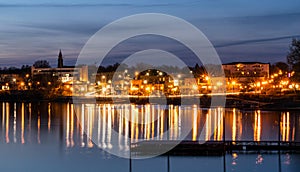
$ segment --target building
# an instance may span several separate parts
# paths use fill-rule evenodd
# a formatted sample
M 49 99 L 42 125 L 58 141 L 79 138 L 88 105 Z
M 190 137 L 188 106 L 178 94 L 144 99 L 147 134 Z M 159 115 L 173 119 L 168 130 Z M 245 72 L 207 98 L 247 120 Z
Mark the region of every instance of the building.
M 226 78 L 232 79 L 236 79 L 237 81 L 242 82 L 249 80 L 251 78 L 255 80 L 260 80 L 264 79 L 269 78 L 269 73 L 270 65 L 269 63 L 251 62 L 234 62 L 232 63 L 222 64 L 225 74 Z
M 165 72 L 153 69 L 149 69 L 135 74 L 135 78 L 134 79 L 130 81 L 130 92 L 128 92 L 132 95 L 149 95 L 153 94 L 155 95 L 166 94 L 170 95 L 171 94 L 178 94 L 179 92 L 179 83 L 178 79 L 174 79 L 169 75 Z
M 63 68 L 64 64 L 63 66 L 63 58 L 61 50 L 59 52 L 58 59 L 58 63 L 57 68 Z
M 63 83 L 67 82 L 80 81 L 87 82 L 88 80 L 88 68 L 87 66 L 83 66 L 81 67 L 72 67 L 54 68 L 38 68 L 32 67 L 32 71 L 31 72 L 33 77 L 35 77 L 39 75 L 44 76 L 51 77 L 55 77 L 60 81 Z
M 251 62 L 235 62 L 231 63 L 225 64 L 222 65 L 225 73 L 227 84 L 226 83 L 226 88 L 228 92 L 237 92 L 260 91 L 268 87 L 269 86 L 265 84 L 268 83 L 269 76 L 270 64 L 269 63 Z
M 36 68 L 32 66 L 31 71 L 32 77 L 35 78 L 41 78 L 46 79 L 42 77 L 50 77 L 62 82 L 63 83 L 77 81 L 87 82 L 88 80 L 88 66 L 84 65 L 83 65 L 80 67 L 71 66 L 67 66 L 63 65 L 63 58 L 61 50 L 59 52 L 58 59 L 58 63 L 57 68 Z
M 24 83 L 27 83 L 28 82 L 29 74 L 26 74 L 23 78 L 23 75 L 19 73 L 4 73 L 0 74 L 0 90 L 23 90 L 28 89 L 28 86 Z

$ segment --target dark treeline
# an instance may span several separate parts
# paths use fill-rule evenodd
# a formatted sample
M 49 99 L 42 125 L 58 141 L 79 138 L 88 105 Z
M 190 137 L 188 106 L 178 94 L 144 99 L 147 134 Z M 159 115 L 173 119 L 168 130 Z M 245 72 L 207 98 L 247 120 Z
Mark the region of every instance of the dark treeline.
M 7 68 L 8 67 L 0 68 L 0 74 L 19 74 L 23 75 L 21 74 L 26 74 L 31 72 L 31 67 L 28 65 L 22 65 L 22 67 L 20 68 L 15 67 L 11 67 Z

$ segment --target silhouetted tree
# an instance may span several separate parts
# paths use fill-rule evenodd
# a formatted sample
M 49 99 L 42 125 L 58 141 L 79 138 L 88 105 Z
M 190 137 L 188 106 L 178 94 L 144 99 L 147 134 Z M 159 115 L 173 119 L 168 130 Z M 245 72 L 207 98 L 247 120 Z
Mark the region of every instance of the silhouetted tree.
M 291 65 L 292 68 L 296 63 L 300 62 L 300 40 L 296 39 L 293 39 L 291 45 L 290 44 L 290 49 L 288 54 L 287 57 L 287 61 L 289 65 Z
M 289 52 L 287 56 L 287 61 L 290 66 L 295 73 L 294 76 L 292 76 L 291 80 L 296 82 L 300 81 L 300 40 L 296 39 L 293 39 L 291 44 Z
M 294 74 L 291 78 L 292 81 L 296 82 L 300 82 L 300 62 L 295 63 L 292 68 L 292 69 L 295 73 Z
M 51 67 L 48 61 L 44 60 L 37 60 L 39 61 L 35 61 L 33 65 L 35 68 L 50 68 Z
M 287 63 L 282 62 L 278 62 L 270 66 L 270 73 L 275 73 L 279 72 L 280 69 L 283 73 L 285 73 L 289 71 L 289 67 Z

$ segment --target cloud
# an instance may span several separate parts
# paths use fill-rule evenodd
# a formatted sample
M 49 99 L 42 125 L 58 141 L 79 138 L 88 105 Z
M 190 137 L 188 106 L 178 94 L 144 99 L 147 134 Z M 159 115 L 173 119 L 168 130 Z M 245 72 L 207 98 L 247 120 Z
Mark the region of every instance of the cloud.
M 280 5 L 263 2 L 242 2 L 235 0 L 230 2 L 219 0 L 191 1 L 175 0 L 170 3 L 157 0 L 123 1 L 119 0 L 107 1 L 103 3 L 96 1 L 70 0 L 54 1 L 51 3 L 44 3 L 48 1 L 30 0 L 26 2 L 19 0 L 10 1 L 11 4 L 4 4 L 9 1 L 0 0 L 0 7 L 1 13 L 0 20 L 1 24 L 0 31 L 0 58 L 7 58 L 1 61 L 1 65 L 5 63 L 9 64 L 14 63 L 31 63 L 38 58 L 45 58 L 54 59 L 52 63 L 55 63 L 58 49 L 62 48 L 66 58 L 76 58 L 87 39 L 103 26 L 119 18 L 137 13 L 148 12 L 157 12 L 166 13 L 186 19 L 203 31 L 212 42 L 218 50 L 220 56 L 225 59 L 232 60 L 243 57 L 245 58 L 250 57 L 261 58 L 261 61 L 270 61 L 281 58 L 287 50 L 291 38 L 295 37 L 299 37 L 300 15 L 295 9 L 299 10 L 299 1 L 288 0 L 288 2 L 282 1 Z M 160 47 L 180 53 L 182 49 L 171 44 L 160 42 L 153 43 Z M 131 44 L 127 44 L 127 47 L 121 47 L 114 55 L 116 60 L 129 53 Z M 16 8 L 5 8 L 9 6 Z M 144 44 L 140 44 L 137 46 L 144 46 Z M 27 8 L 18 8 L 19 7 L 29 7 Z
M 294 38 L 299 38 L 300 36 L 300 35 L 291 35 L 289 36 L 276 37 L 270 38 L 264 38 L 260 39 L 246 40 L 238 41 L 225 43 L 223 44 L 218 44 L 214 46 L 217 48 L 219 48 L 228 47 L 240 45 L 251 44 L 266 42 L 274 41 L 283 40 L 289 39 L 290 40 Z

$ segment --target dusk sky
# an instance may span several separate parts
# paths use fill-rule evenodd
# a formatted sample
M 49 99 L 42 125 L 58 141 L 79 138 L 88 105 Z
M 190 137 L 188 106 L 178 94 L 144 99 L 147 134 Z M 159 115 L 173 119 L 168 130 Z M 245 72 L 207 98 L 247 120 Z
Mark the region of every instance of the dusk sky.
M 117 0 L 107 0 L 105 1 L 91 0 L 12 0 L 8 1 L 0 0 L 0 67 L 19 66 L 25 64 L 32 65 L 34 61 L 44 59 L 50 61 L 51 65 L 55 66 L 59 49 L 62 49 L 67 64 L 74 64 L 81 49 L 88 39 L 103 26 L 117 19 L 130 15 L 149 12 L 170 14 L 184 19 L 193 24 L 203 32 L 215 47 L 223 63 L 238 61 L 253 61 L 268 62 L 272 63 L 280 61 L 285 61 L 288 48 L 292 38 L 300 38 L 300 0 L 259 0 L 248 1 L 244 0 L 205 0 L 201 1 L 177 0 L 170 1 L 146 0 L 131 1 Z M 124 51 L 126 51 L 126 46 L 122 46 Z M 170 41 L 160 42 L 163 44 Z M 122 54 L 122 48 L 119 54 Z

